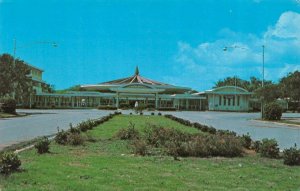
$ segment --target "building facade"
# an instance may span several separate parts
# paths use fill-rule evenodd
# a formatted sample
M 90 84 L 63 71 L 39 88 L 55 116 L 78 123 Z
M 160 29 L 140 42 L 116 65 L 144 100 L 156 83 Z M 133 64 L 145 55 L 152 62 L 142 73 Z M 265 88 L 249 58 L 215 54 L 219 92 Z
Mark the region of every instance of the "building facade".
M 224 86 L 222 87 L 221 87 L 210 90 L 205 91 L 206 96 L 207 94 L 208 102 L 208 109 L 212 111 L 250 111 L 251 109 L 249 105 L 250 101 L 250 98 L 253 93 L 249 92 L 246 90 L 242 88 L 234 86 Z
M 132 108 L 136 102 L 143 104 L 148 108 L 172 110 L 191 110 L 198 111 L 206 109 L 206 96 L 204 95 L 193 94 L 191 88 L 171 85 L 146 78 L 140 75 L 138 66 L 135 71 L 134 75 L 128 77 L 97 84 L 82 85 L 81 87 L 82 91 L 71 91 L 66 93 L 60 94 L 41 92 L 36 92 L 34 99 L 34 106 L 38 108 L 92 108 L 104 106 L 109 106 L 117 108 L 130 107 Z

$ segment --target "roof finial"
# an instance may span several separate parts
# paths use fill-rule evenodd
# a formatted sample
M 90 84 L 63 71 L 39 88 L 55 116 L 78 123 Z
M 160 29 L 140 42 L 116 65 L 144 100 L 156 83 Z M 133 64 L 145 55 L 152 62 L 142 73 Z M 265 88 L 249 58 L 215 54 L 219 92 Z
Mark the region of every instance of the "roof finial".
M 135 75 L 139 75 L 139 70 L 138 66 L 136 66 L 135 73 Z

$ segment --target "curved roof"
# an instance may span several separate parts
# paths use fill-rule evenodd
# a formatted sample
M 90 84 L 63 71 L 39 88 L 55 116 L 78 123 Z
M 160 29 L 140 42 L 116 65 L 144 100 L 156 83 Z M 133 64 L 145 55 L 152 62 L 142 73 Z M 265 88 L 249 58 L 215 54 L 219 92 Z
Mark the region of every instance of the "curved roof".
M 138 67 L 136 67 L 135 74 L 132 76 L 125 78 L 123 78 L 111 81 L 101 83 L 98 85 L 113 85 L 130 84 L 134 84 L 138 83 L 141 84 L 158 85 L 170 85 L 160 82 L 149 79 L 143 77 L 139 74 L 139 70 Z
M 206 94 L 213 93 L 218 93 L 222 94 L 222 93 L 224 94 L 237 93 L 237 91 L 236 93 L 237 89 L 239 94 L 252 94 L 252 93 L 245 89 L 237 86 L 220 86 L 222 87 L 217 87 L 217 88 L 205 91 Z

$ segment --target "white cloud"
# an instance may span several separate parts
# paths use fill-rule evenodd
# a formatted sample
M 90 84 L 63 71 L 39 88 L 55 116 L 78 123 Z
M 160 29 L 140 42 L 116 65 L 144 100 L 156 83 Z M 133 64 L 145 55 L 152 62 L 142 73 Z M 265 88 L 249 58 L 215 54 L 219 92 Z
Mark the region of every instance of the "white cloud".
M 228 29 L 222 29 L 219 35 L 224 37 L 212 42 L 204 42 L 194 47 L 186 42 L 178 42 L 178 52 L 174 60 L 181 65 L 175 65 L 174 69 L 180 72 L 178 78 L 184 80 L 197 80 L 201 77 L 206 79 L 210 86 L 215 85 L 211 82 L 214 82 L 225 77 L 236 75 L 245 78 L 252 76 L 261 76 L 262 70 L 262 45 L 265 44 L 265 59 L 266 67 L 265 69 L 266 79 L 276 81 L 288 73 L 296 70 L 300 70 L 300 57 L 300 14 L 298 13 L 289 11 L 282 13 L 275 25 L 267 28 L 262 37 L 252 34 L 245 34 L 237 33 Z M 236 48 L 230 48 L 226 51 L 222 51 L 225 46 L 238 47 Z M 200 84 L 195 86 L 201 88 Z M 205 87 L 207 88 L 208 83 Z
M 265 37 L 268 38 L 276 37 L 281 38 L 291 38 L 298 39 L 299 41 L 300 35 L 300 14 L 293 12 L 289 11 L 282 14 L 279 19 L 275 26 L 270 28 L 269 29 L 266 33 Z

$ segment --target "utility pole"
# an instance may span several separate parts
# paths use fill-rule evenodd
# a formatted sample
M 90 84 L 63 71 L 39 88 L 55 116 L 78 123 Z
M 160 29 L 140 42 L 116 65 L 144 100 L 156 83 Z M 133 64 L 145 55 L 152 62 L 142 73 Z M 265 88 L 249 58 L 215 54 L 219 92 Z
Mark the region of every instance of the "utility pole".
M 264 93 L 265 95 L 264 88 L 264 71 L 265 73 L 264 68 L 264 57 L 265 45 L 262 45 L 262 87 L 263 95 L 261 101 L 261 117 L 263 120 L 264 116 Z

